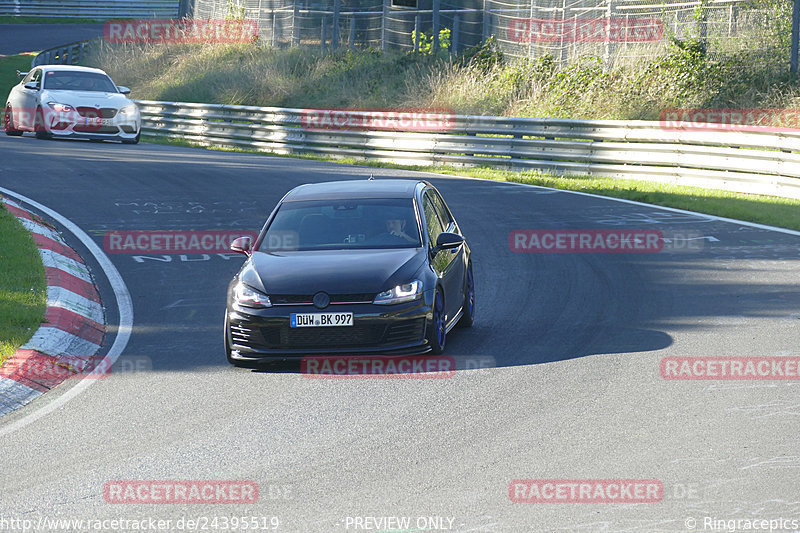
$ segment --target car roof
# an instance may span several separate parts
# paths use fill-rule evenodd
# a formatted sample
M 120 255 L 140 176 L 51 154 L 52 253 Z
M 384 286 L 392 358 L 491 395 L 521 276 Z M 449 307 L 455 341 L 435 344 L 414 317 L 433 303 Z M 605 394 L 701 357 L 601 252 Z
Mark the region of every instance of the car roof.
M 284 202 L 315 200 L 365 198 L 413 198 L 418 184 L 427 182 L 416 180 L 388 179 L 358 180 L 335 181 L 302 185 L 291 190 L 284 198 Z
M 80 66 L 72 65 L 64 65 L 55 64 L 51 65 L 40 65 L 34 68 L 40 68 L 44 71 L 71 71 L 88 72 L 106 74 L 103 70 L 95 68 L 89 67 Z

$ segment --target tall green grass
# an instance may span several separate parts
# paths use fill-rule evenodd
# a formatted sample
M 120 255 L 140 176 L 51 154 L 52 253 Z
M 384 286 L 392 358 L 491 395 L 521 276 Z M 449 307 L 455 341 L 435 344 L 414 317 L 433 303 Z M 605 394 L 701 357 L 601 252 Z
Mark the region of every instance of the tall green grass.
M 800 84 L 788 73 L 789 53 L 780 32 L 750 49 L 740 44 L 712 54 L 706 53 L 711 44 L 695 37 L 673 38 L 667 46 L 643 48 L 641 57 L 620 56 L 610 65 L 598 57 L 584 55 L 562 66 L 550 55 L 531 60 L 507 61 L 491 43 L 458 57 L 366 50 L 342 50 L 331 54 L 309 47 L 274 49 L 254 43 L 229 45 L 104 45 L 88 62 L 106 70 L 117 82 L 131 87 L 135 98 L 196 102 L 288 107 L 425 107 L 448 108 L 462 114 L 598 119 L 658 119 L 661 109 L 679 107 L 797 107 L 800 103 Z
M 44 268 L 37 248 L 29 232 L 17 221 L 15 217 L 0 205 L 0 365 L 22 345 L 27 342 L 43 321 L 46 305 L 46 289 Z

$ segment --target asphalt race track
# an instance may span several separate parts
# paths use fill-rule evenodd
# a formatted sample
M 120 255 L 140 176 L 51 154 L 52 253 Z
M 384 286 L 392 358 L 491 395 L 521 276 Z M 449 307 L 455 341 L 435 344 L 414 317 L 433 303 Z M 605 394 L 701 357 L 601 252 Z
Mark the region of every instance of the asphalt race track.
M 103 36 L 103 24 L 0 24 L 0 57 L 4 55 L 12 55 L 27 52 L 39 51 L 50 48 L 60 46 L 77 41 L 91 39 Z
M 230 368 L 221 349 L 225 286 L 244 259 L 234 255 L 109 255 L 131 293 L 134 310 L 133 333 L 120 361 L 132 361 L 131 369 L 97 380 L 58 409 L 27 424 L 23 420 L 76 387 L 68 382 L 0 422 L 0 516 L 19 519 L 188 519 L 234 517 L 279 517 L 281 531 L 389 531 L 366 517 L 411 517 L 411 527 L 438 524 L 452 531 L 712 531 L 705 519 L 800 519 L 798 380 L 680 381 L 662 379 L 658 362 L 667 356 L 800 356 L 800 236 L 647 206 L 532 187 L 427 175 L 444 195 L 472 246 L 477 290 L 477 321 L 473 329 L 450 332 L 447 353 L 462 361 L 482 361 L 485 368 L 460 370 L 450 379 L 307 379 L 291 363 L 255 370 Z M 104 233 L 116 230 L 256 230 L 285 191 L 304 182 L 426 175 L 310 161 L 162 146 L 37 140 L 0 137 L 0 185 L 45 205 L 70 219 L 102 246 Z M 513 253 L 507 238 L 514 229 L 658 229 L 666 235 L 695 235 L 695 249 L 645 254 Z M 104 484 L 117 480 L 211 480 L 254 480 L 261 491 L 256 504 L 108 504 L 104 499 Z M 508 485 L 515 479 L 558 480 L 632 479 L 661 481 L 664 497 L 657 503 L 512 503 Z M 111 323 L 117 320 L 113 291 L 94 260 L 71 234 L 64 234 L 94 269 Z

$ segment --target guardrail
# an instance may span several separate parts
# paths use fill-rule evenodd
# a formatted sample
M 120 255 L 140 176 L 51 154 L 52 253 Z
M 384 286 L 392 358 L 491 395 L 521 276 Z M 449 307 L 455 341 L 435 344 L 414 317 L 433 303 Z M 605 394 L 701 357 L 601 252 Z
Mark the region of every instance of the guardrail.
M 142 135 L 180 138 L 202 145 L 262 150 L 280 154 L 316 154 L 337 157 L 350 157 L 413 165 L 485 166 L 512 170 L 537 169 L 563 174 L 583 174 L 666 182 L 749 193 L 800 198 L 800 132 L 667 130 L 659 122 L 518 118 L 475 116 L 445 116 L 452 126 L 444 133 L 341 130 L 317 130 L 304 127 L 305 110 L 261 107 L 148 101 L 138 101 L 143 117 Z M 360 113 L 349 111 L 349 117 Z
M 79 41 L 42 51 L 34 57 L 31 63 L 32 68 L 39 65 L 50 64 L 77 64 L 83 59 L 92 47 L 97 45 L 102 42 L 102 38 Z

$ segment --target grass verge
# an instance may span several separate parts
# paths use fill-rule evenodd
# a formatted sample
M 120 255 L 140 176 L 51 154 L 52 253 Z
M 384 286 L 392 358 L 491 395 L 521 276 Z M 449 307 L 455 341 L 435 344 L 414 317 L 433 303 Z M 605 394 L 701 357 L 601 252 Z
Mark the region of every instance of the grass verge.
M 7 97 L 12 87 L 21 81 L 16 74 L 17 70 L 24 72 L 30 70 L 31 62 L 36 53 L 26 53 L 4 57 L 0 57 L 0 98 L 2 98 L 0 106 L 4 105 Z
M 37 248 L 29 232 L 7 210 L 0 206 L 0 284 L 0 365 L 21 346 L 27 342 L 43 321 L 46 307 L 46 292 L 45 271 Z
M 420 166 L 402 165 L 349 158 L 335 158 L 313 155 L 294 155 L 288 156 L 255 150 L 208 147 L 184 140 L 147 137 L 146 142 L 204 148 L 216 150 L 260 154 L 383 168 L 401 169 L 537 185 L 558 189 L 602 195 L 691 211 L 796 230 L 800 230 L 800 200 L 769 196 L 745 194 L 719 190 L 626 179 L 608 178 L 581 175 L 571 176 L 562 176 L 536 171 L 513 172 L 485 167 L 469 168 L 459 168 L 444 166 Z

